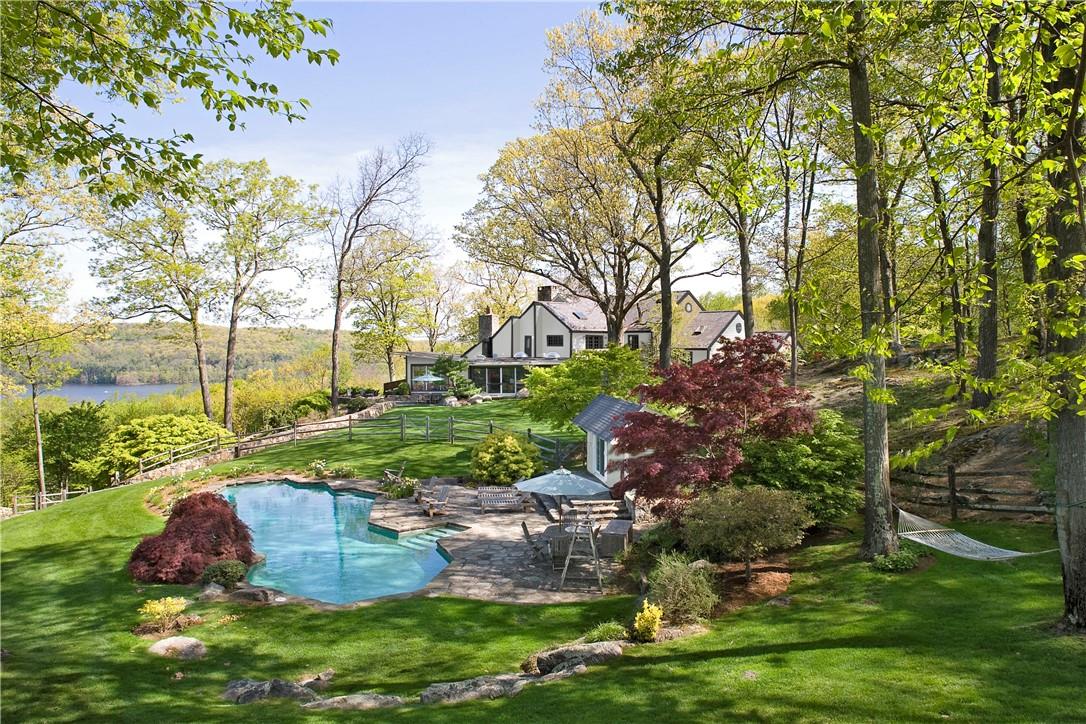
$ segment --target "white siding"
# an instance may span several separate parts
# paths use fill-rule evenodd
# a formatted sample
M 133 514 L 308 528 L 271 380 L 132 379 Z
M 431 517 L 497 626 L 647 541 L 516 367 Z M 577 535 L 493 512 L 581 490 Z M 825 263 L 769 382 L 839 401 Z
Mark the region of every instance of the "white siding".
M 598 470 L 599 466 L 598 453 L 598 436 L 588 431 L 586 438 L 586 463 L 589 473 L 609 487 L 613 487 L 621 480 L 621 470 L 609 470 L 604 466 L 605 473 L 601 474 Z M 625 460 L 628 456 L 614 453 L 612 443 L 604 441 L 604 454 L 607 466 L 614 462 Z
M 556 353 L 561 359 L 569 356 L 570 333 L 567 327 L 548 309 L 542 305 L 533 305 L 536 311 L 538 327 L 537 331 L 535 356 L 540 357 L 546 356 L 548 352 Z M 558 346 L 548 346 L 547 341 L 547 336 L 560 336 L 562 343 Z

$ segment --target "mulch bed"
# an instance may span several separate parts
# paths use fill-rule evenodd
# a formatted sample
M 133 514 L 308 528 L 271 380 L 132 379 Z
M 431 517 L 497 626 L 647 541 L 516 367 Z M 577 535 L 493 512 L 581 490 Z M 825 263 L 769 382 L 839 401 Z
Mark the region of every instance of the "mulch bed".
M 721 601 L 714 612 L 715 617 L 756 603 L 778 597 L 786 593 L 790 585 L 792 578 L 787 555 L 779 554 L 753 564 L 751 581 L 747 581 L 745 575 L 745 565 L 741 563 L 717 564 L 716 571 L 722 584 Z

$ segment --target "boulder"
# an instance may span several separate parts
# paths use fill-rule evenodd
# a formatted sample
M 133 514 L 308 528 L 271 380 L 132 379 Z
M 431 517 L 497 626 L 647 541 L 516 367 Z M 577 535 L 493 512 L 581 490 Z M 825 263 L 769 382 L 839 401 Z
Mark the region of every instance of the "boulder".
M 704 634 L 708 632 L 708 628 L 700 624 L 689 624 L 681 626 L 673 626 L 663 627 L 658 631 L 654 641 L 659 642 L 669 641 L 691 636 Z
M 405 703 L 403 699 L 397 696 L 384 695 L 370 692 L 361 692 L 356 694 L 333 697 L 308 703 L 301 705 L 306 709 L 326 709 L 363 710 L 401 706 Z
M 467 398 L 470 403 L 476 403 L 484 401 L 484 395 L 477 393 Z
M 587 670 L 586 665 L 572 662 L 568 662 L 565 664 L 561 665 L 549 673 L 539 677 L 536 681 L 539 683 L 544 683 L 556 680 L 567 678 L 574 675 L 585 673 Z
M 300 685 L 315 691 L 322 691 L 328 687 L 335 673 L 334 669 L 328 669 L 314 676 L 307 676 L 298 681 Z
M 486 394 L 481 396 L 481 401 L 486 402 L 494 401 L 492 400 L 494 399 L 491 395 L 487 394 Z
M 443 703 L 455 703 L 479 699 L 492 699 L 515 696 L 535 677 L 513 674 L 479 676 L 465 681 L 432 684 L 420 693 L 420 700 L 422 704 Z
M 226 590 L 224 586 L 216 583 L 210 583 L 205 586 L 197 598 L 202 601 L 211 601 L 218 600 L 226 595 Z
M 235 600 L 253 602 L 266 603 L 272 601 L 273 595 L 271 591 L 263 588 L 248 587 L 236 590 L 231 593 L 231 597 Z
M 457 399 L 453 396 L 450 396 L 443 398 L 442 403 L 446 406 L 455 407 L 457 403 Z
M 516 392 L 515 397 L 519 399 L 525 399 L 529 397 L 531 392 L 526 388 L 522 388 Z
M 560 670 L 579 665 L 587 665 L 596 664 L 621 655 L 623 650 L 622 643 L 617 641 L 606 641 L 593 643 L 572 644 L 536 653 L 522 664 L 522 670 L 529 674 L 546 675 L 556 670 Z
M 243 704 L 270 698 L 283 698 L 306 702 L 317 701 L 320 697 L 310 689 L 296 683 L 278 679 L 263 681 L 241 679 L 228 682 L 223 698 L 234 703 Z
M 174 636 L 158 640 L 148 648 L 149 652 L 159 656 L 188 660 L 199 659 L 206 655 L 207 651 L 205 644 L 201 641 L 195 638 L 184 636 Z

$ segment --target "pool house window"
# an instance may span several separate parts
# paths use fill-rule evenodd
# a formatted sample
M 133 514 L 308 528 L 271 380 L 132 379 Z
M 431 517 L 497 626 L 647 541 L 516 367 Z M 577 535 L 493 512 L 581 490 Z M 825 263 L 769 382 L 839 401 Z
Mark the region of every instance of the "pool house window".
M 601 475 L 606 475 L 606 441 L 601 437 L 597 437 L 596 440 L 595 470 Z
M 597 349 L 604 349 L 604 335 L 585 335 L 585 348 L 590 350 Z

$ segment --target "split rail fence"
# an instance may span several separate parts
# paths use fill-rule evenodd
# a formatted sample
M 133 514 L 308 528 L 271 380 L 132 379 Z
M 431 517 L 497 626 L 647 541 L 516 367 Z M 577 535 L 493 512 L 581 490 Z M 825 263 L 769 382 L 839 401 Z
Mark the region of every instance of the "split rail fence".
M 912 488 L 911 493 L 898 496 L 913 503 L 949 508 L 951 520 L 957 520 L 960 509 L 1007 513 L 1025 513 L 1051 516 L 1054 512 L 1051 496 L 1043 492 L 1004 487 L 995 487 L 975 481 L 979 479 L 985 482 L 1021 476 L 1000 471 L 986 471 L 982 470 L 960 471 L 953 465 L 948 465 L 945 472 L 923 471 L 898 471 L 893 474 L 892 481 L 899 487 Z M 1000 502 L 1004 498 L 1010 497 L 1011 501 Z

